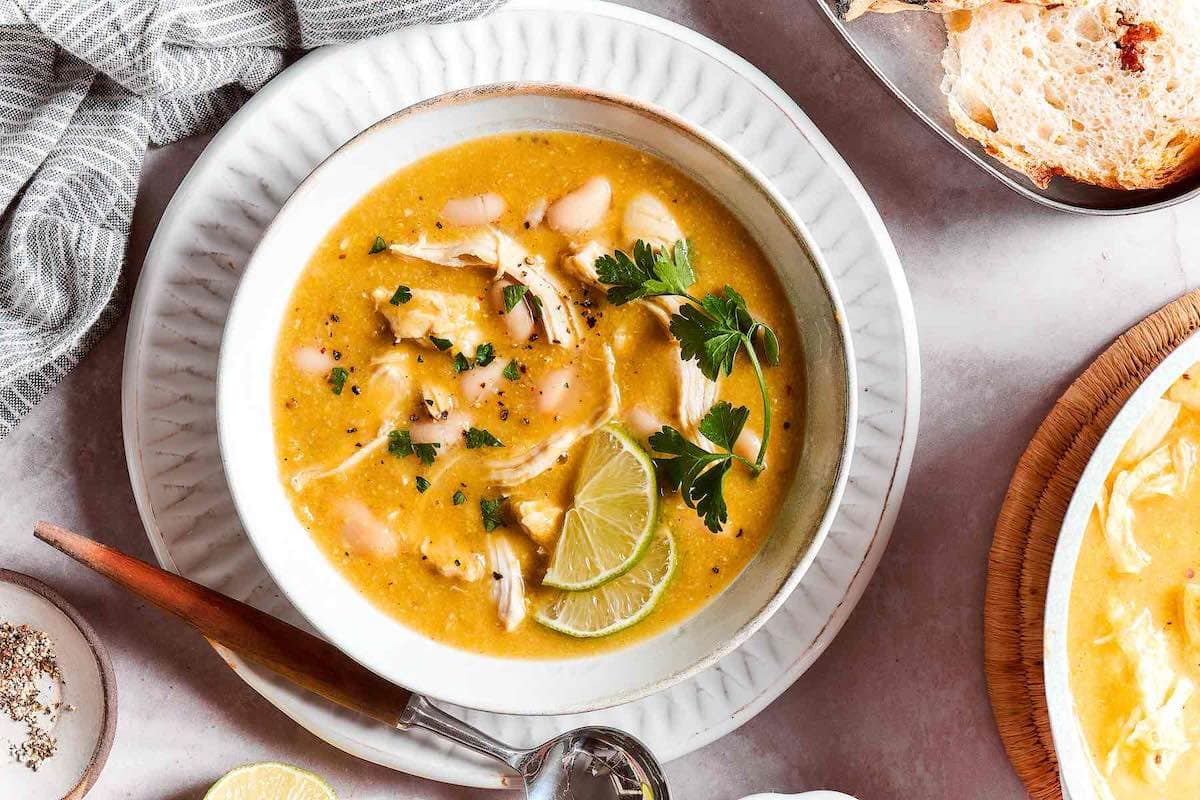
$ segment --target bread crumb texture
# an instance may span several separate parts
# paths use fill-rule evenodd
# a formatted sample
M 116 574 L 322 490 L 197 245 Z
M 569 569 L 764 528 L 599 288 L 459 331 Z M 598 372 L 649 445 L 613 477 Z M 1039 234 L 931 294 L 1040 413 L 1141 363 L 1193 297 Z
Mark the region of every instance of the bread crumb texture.
M 943 57 L 945 76 L 942 87 L 959 132 L 982 143 L 989 154 L 1022 172 L 1043 189 L 1056 174 L 1114 189 L 1160 188 L 1200 171 L 1200 0 L 1091 0 L 1078 7 L 1045 8 L 1000 2 L 946 16 L 948 45 Z

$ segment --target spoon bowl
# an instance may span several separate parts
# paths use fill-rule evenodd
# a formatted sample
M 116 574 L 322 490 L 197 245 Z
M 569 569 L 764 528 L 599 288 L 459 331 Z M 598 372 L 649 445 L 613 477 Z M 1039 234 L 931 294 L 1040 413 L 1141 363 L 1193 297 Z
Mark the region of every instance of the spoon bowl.
M 496 740 L 439 709 L 421 695 L 412 695 L 398 726 L 402 729 L 420 727 L 506 764 L 522 778 L 528 800 L 618 800 L 630 798 L 649 800 L 668 800 L 669 792 L 660 764 L 647 747 L 633 736 L 615 729 L 603 727 L 583 727 L 566 732 L 534 748 L 518 749 Z

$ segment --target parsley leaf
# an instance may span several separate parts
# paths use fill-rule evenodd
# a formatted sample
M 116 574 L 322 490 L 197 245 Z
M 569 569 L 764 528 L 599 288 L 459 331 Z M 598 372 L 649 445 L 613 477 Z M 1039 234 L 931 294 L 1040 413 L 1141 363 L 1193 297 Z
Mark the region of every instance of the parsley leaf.
M 504 505 L 509 498 L 502 496 L 493 499 L 483 498 L 480 499 L 480 504 L 482 523 L 485 531 L 490 532 L 495 530 L 496 528 L 505 526 L 502 510 Z
M 508 363 L 504 369 L 503 372 L 504 377 L 511 381 L 516 381 L 520 379 L 520 374 L 518 362 L 514 360 Z
M 484 367 L 491 363 L 495 357 L 495 350 L 493 345 L 489 343 L 477 345 L 474 362 L 477 367 Z
M 632 258 L 620 249 L 611 255 L 603 255 L 596 260 L 595 268 L 601 283 L 610 284 L 607 295 L 610 302 L 620 305 L 645 297 L 672 295 L 686 296 L 695 279 L 694 271 L 690 262 L 690 253 L 686 240 L 678 240 L 670 252 L 664 247 L 657 251 L 644 241 L 638 240 L 634 245 Z
M 699 425 L 699 432 L 713 444 L 731 452 L 750 414 L 749 409 L 744 406 L 734 407 L 727 401 L 720 401 L 714 405 L 701 421 Z
M 452 497 L 452 501 L 455 506 L 461 505 L 466 502 L 466 497 L 465 493 L 460 490 L 457 490 Z
M 452 347 L 453 344 L 450 340 L 430 335 L 429 339 L 439 351 L 445 351 Z
M 401 458 L 415 454 L 424 465 L 431 465 L 436 458 L 439 443 L 413 443 L 409 430 L 394 430 L 388 433 L 388 453 Z
M 341 395 L 349 375 L 348 371 L 341 367 L 333 367 L 330 374 L 329 380 L 332 390 L 335 395 Z
M 458 352 L 453 359 L 453 370 L 456 375 L 469 370 L 472 369 L 472 365 L 470 361 L 462 352 Z
M 389 303 L 394 306 L 398 306 L 409 302 L 413 297 L 411 289 L 404 285 L 399 285 L 389 300 Z
M 421 476 L 415 476 L 415 484 L 418 492 L 423 494 L 431 485 L 430 481 Z
M 374 240 L 368 254 L 376 254 L 387 249 L 388 245 L 382 236 L 377 235 Z
M 710 316 L 704 308 L 686 304 L 670 319 L 670 330 L 680 343 L 683 360 L 696 360 L 703 374 L 710 380 L 716 380 L 722 372 L 729 374 L 733 368 L 735 357 L 742 344 L 742 333 L 729 325 L 727 320 Z M 709 294 L 705 300 L 715 296 Z
M 467 449 L 477 449 L 483 447 L 504 447 L 503 443 L 487 430 L 470 427 L 464 434 Z
M 732 447 L 749 416 L 749 409 L 742 406 L 734 408 L 729 402 L 721 401 L 712 407 L 699 424 L 701 434 L 726 452 L 709 452 L 686 438 L 677 430 L 667 426 L 650 437 L 650 445 L 654 450 L 672 458 L 657 456 L 653 460 L 667 486 L 672 489 L 678 488 L 686 504 L 696 510 L 711 531 L 719 533 L 728 518 L 728 510 L 723 493 L 725 477 L 733 466 L 734 460 L 745 460 L 733 454 Z
M 521 302 L 528 292 L 528 287 L 521 284 L 511 284 L 505 286 L 502 291 L 505 313 L 508 314 Z

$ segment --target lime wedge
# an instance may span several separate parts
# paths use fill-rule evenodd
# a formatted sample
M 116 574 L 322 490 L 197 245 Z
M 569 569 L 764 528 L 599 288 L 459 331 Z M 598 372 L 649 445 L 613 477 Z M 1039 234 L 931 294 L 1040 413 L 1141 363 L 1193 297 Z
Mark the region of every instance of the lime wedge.
M 204 796 L 204 800 L 336 800 L 336 795 L 332 787 L 323 779 L 314 773 L 287 764 L 276 762 L 263 762 L 239 767 L 229 772 L 214 784 Z
M 591 589 L 617 577 L 632 567 L 651 540 L 658 513 L 658 489 L 653 463 L 645 451 L 624 431 L 610 425 L 600 429 L 589 438 L 574 490 L 574 505 L 566 512 L 561 535 L 552 555 L 543 583 L 550 587 L 572 591 Z
M 676 554 L 673 536 L 664 525 L 652 538 L 646 552 L 628 572 L 592 590 L 576 592 L 561 592 L 534 616 L 538 622 L 557 631 L 573 636 L 590 638 L 608 635 L 632 626 L 647 616 L 654 608 L 670 581 L 676 566 Z

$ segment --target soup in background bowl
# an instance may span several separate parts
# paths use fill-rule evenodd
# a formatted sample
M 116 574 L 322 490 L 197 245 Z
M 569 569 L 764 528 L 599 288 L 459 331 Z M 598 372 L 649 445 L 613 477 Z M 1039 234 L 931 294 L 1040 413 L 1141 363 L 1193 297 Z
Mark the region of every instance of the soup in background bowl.
M 1200 709 L 1195 696 L 1200 677 L 1200 481 L 1195 468 L 1200 455 L 1200 342 L 1194 335 L 1166 359 L 1132 396 L 1103 437 L 1081 479 L 1065 519 L 1052 570 L 1045 625 L 1047 696 L 1054 739 L 1064 780 L 1071 797 L 1116 800 L 1195 797 L 1200 790 Z
M 747 166 L 683 122 L 622 100 L 556 87 L 475 89 L 422 104 L 377 124 L 335 153 L 302 184 L 264 236 L 239 287 L 223 341 L 218 391 L 220 439 L 235 503 L 252 542 L 283 591 L 320 632 L 363 664 L 407 687 L 462 705 L 516 713 L 559 713 L 623 702 L 681 680 L 737 646 L 782 603 L 812 558 L 836 507 L 852 436 L 853 378 L 840 305 L 798 222 Z

